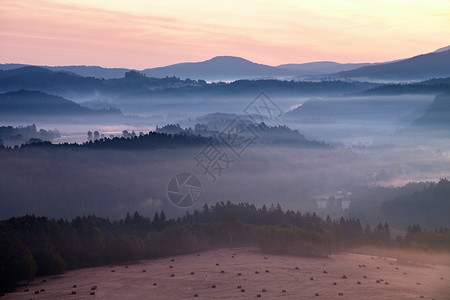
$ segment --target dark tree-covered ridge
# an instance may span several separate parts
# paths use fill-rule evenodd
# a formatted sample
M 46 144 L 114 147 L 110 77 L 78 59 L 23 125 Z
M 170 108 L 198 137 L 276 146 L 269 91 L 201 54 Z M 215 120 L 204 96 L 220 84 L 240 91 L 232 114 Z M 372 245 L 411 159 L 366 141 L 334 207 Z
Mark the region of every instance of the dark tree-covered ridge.
M 326 256 L 333 252 L 363 245 L 382 245 L 392 247 L 399 245 L 404 248 L 408 247 L 450 251 L 450 231 L 446 229 L 431 231 L 421 230 L 418 225 L 410 226 L 405 238 L 392 239 L 389 224 L 381 223 L 372 230 L 368 225 L 364 230 L 359 219 L 347 219 L 333 220 L 329 217 L 323 219 L 314 214 L 282 210 L 280 205 L 258 208 L 248 203 L 237 204 L 220 202 L 213 206 L 205 205 L 202 210 L 196 210 L 177 219 L 167 219 L 163 211 L 155 213 L 153 218 L 145 217 L 136 212 L 132 215 L 128 214 L 124 219 L 114 221 L 94 216 L 77 217 L 71 220 L 53 219 L 28 215 L 0 221 L 0 292 L 12 291 L 19 281 L 31 281 L 36 276 L 62 273 L 67 269 L 135 261 L 145 258 L 182 254 L 222 247 L 257 246 L 265 252 L 283 254 Z

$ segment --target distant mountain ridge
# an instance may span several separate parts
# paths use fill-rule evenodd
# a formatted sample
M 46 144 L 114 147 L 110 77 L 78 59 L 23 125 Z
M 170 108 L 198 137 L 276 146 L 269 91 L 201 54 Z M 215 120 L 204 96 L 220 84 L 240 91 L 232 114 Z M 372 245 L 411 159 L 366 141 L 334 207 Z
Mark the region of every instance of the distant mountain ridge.
M 374 64 L 369 63 L 338 63 L 330 61 L 319 61 L 321 62 L 316 62 L 296 64 L 287 64 L 279 65 L 278 68 L 290 70 L 300 72 L 305 75 L 309 75 L 312 76 L 316 75 L 333 74 L 339 72 L 352 70 L 361 67 L 372 65 Z
M 410 58 L 395 62 L 376 65 L 367 66 L 348 71 L 340 72 L 334 75 L 337 78 L 345 78 L 359 80 L 390 80 L 394 81 L 417 80 L 426 80 L 431 78 L 444 77 L 450 77 L 450 50 L 445 50 L 445 48 L 441 48 L 434 52 L 420 55 Z
M 80 76 L 87 77 L 93 77 L 99 79 L 107 79 L 120 78 L 124 77 L 126 72 L 131 71 L 131 69 L 123 68 L 106 68 L 98 66 L 87 66 L 82 65 L 78 66 L 33 66 L 47 69 L 53 71 L 59 71 L 72 73 Z M 31 67 L 31 65 L 21 64 L 0 64 L 0 70 L 10 70 L 25 67 Z
M 450 50 L 450 44 L 449 46 L 443 47 L 438 49 L 433 52 L 436 53 L 437 53 Z
M 228 83 L 220 83 L 208 84 L 202 80 L 182 80 L 174 77 L 158 78 L 141 76 L 138 72 L 127 72 L 125 77 L 117 79 L 100 79 L 89 77 L 83 77 L 76 74 L 65 72 L 56 72 L 40 67 L 24 67 L 0 72 L 0 92 L 16 91 L 21 89 L 26 90 L 38 90 L 46 93 L 53 94 L 69 99 L 73 99 L 79 102 L 100 99 L 119 100 L 123 98 L 135 100 L 141 98 L 146 100 L 155 99 L 182 98 L 189 99 L 193 97 L 226 97 L 238 95 L 254 96 L 264 89 L 273 95 L 302 94 L 314 95 L 323 93 L 330 94 L 345 94 L 359 92 L 378 85 L 369 83 L 355 82 L 331 81 L 300 82 L 296 81 L 281 81 L 273 79 L 255 80 L 239 80 Z
M 340 63 L 329 61 L 323 61 L 303 63 L 291 63 L 274 66 L 256 63 L 240 57 L 232 56 L 217 56 L 205 61 L 195 62 L 186 62 L 141 70 L 139 71 L 149 77 L 163 78 L 175 76 L 181 79 L 203 79 L 209 81 L 232 81 L 242 79 L 270 79 L 319 80 L 324 77 L 393 81 L 398 80 L 424 80 L 436 77 L 450 77 L 450 45 L 429 53 L 405 59 L 379 63 Z M 121 68 L 105 68 L 97 66 L 41 66 L 52 71 L 61 71 L 73 73 L 85 77 L 93 77 L 99 79 L 107 79 L 120 78 L 133 69 Z M 28 66 L 23 64 L 0 64 L 0 70 L 8 70 Z
M 202 62 L 181 63 L 159 68 L 146 69 L 142 71 L 146 76 L 157 77 L 176 76 L 181 78 L 202 79 L 214 81 L 222 80 L 225 81 L 238 79 L 251 78 L 287 77 L 295 75 L 292 71 L 266 65 L 255 63 L 239 57 L 229 56 L 218 56 Z
M 139 71 L 150 77 L 162 78 L 175 76 L 184 79 L 188 78 L 193 79 L 204 79 L 210 81 L 228 81 L 242 79 L 256 79 L 267 78 L 292 79 L 329 74 L 354 69 L 363 66 L 370 65 L 369 63 L 353 64 L 343 64 L 330 61 L 292 64 L 286 64 L 278 66 L 272 66 L 255 63 L 243 58 L 231 56 L 218 56 L 208 60 L 199 62 L 188 62 L 175 64 L 162 67 L 153 68 L 149 68 Z M 99 79 L 107 79 L 120 78 L 133 69 L 119 68 L 105 68 L 97 66 L 39 66 L 54 71 L 61 71 L 73 73 L 85 77 L 93 77 Z M 29 65 L 21 64 L 0 64 L 0 70 L 10 70 L 23 67 L 29 67 Z

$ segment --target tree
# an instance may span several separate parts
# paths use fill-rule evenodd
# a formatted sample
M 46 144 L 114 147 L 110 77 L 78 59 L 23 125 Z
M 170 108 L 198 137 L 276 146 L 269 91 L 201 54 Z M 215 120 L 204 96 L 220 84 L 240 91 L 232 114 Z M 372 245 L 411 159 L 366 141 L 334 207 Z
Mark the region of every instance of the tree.
M 8 292 L 12 291 L 17 282 L 23 280 L 30 281 L 34 279 L 36 273 L 37 267 L 30 249 L 25 247 L 16 234 L 1 232 L 0 235 L 0 293 Z

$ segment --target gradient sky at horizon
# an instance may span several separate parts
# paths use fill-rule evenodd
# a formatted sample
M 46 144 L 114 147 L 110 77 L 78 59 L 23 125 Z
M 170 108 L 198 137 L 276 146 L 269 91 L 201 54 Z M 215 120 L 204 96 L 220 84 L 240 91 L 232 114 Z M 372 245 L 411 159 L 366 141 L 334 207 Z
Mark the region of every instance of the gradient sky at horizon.
M 219 55 L 230 55 L 243 57 L 254 62 L 272 65 L 330 60 L 340 62 L 377 62 L 393 60 L 430 52 L 450 44 L 450 0 L 444 0 L 338 0 L 295 1 L 291 0 L 250 0 L 242 1 L 172 0 L 164 1 L 142 0 L 1 0 L 0 5 L 0 63 L 21 63 L 39 65 L 99 65 L 105 67 L 122 67 L 140 69 L 155 67 L 181 62 L 206 60 Z

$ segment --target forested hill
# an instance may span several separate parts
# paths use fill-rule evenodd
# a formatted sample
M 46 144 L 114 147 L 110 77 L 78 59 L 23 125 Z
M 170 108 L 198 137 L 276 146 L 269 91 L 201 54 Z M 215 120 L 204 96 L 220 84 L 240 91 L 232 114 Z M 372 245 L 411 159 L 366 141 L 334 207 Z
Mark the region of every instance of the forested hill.
M 54 149 L 99 149 L 122 150 L 145 150 L 171 148 L 175 149 L 180 147 L 205 146 L 212 139 L 209 137 L 204 137 L 199 135 L 195 135 L 187 133 L 171 134 L 152 132 L 145 134 L 136 135 L 134 132 L 127 137 L 104 138 L 85 142 L 80 144 L 74 143 L 53 144 L 49 142 L 36 142 L 23 144 L 21 148 L 27 150 L 31 148 Z
M 424 227 L 432 228 L 440 226 L 449 222 L 450 202 L 450 182 L 446 179 L 441 179 L 438 183 L 424 188 L 422 191 L 410 194 L 404 194 L 397 197 L 390 201 L 384 202 L 382 206 L 382 213 L 390 220 L 392 224 L 398 227 L 403 227 L 409 224 L 420 224 Z
M 337 220 L 323 219 L 313 214 L 282 210 L 280 206 L 275 206 L 258 208 L 248 203 L 233 204 L 220 202 L 211 207 L 205 205 L 201 211 L 197 210 L 177 219 L 167 219 L 164 212 L 156 212 L 152 218 L 145 217 L 136 212 L 122 220 L 114 221 L 93 216 L 75 218 L 71 220 L 51 219 L 29 215 L 11 218 L 0 222 L 0 293 L 12 291 L 19 281 L 31 281 L 37 276 L 43 275 L 62 274 L 67 269 L 137 261 L 141 259 L 195 252 L 210 249 L 233 246 L 258 246 L 263 252 L 281 254 L 317 256 L 326 256 L 331 253 L 364 245 L 378 245 L 378 247 L 398 247 L 442 251 L 449 250 L 449 232 L 446 228 L 439 231 L 422 231 L 419 226 L 408 227 L 407 235 L 393 240 L 388 223 L 380 224 L 373 229 L 360 223 L 358 219 Z
M 207 84 L 205 80 L 180 79 L 175 77 L 158 78 L 148 77 L 136 71 L 128 71 L 123 78 L 107 79 L 99 79 L 91 77 L 83 77 L 69 72 L 55 72 L 44 68 L 34 67 L 24 67 L 16 69 L 0 71 L 0 92 L 16 91 L 21 89 L 30 90 L 35 90 L 72 99 L 80 99 L 91 100 L 101 97 L 133 100 L 134 98 L 151 97 L 174 97 L 187 96 L 191 97 L 218 96 L 255 95 L 264 90 L 274 96 L 290 96 L 299 94 L 308 95 L 328 94 L 337 95 L 360 92 L 378 86 L 378 84 L 363 82 L 347 82 L 338 80 L 314 82 L 307 82 L 272 80 L 239 80 L 228 83 L 223 82 Z

